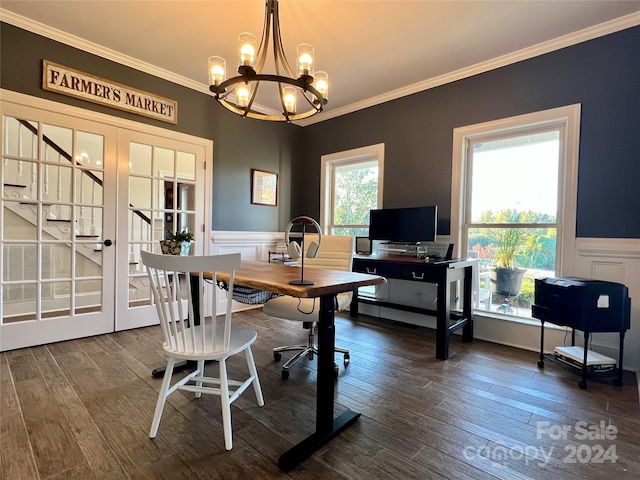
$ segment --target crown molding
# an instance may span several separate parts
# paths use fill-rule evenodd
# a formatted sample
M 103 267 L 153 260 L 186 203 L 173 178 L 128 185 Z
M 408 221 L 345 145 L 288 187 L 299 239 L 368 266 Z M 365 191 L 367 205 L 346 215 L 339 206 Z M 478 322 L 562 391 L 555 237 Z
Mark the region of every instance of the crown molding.
M 450 83 L 512 64 L 548 53 L 629 28 L 640 25 L 640 11 L 569 34 L 483 62 L 419 82 L 349 105 L 330 111 L 324 111 L 313 117 L 297 123 L 302 126 L 306 126 L 367 108 L 406 96 Z
M 306 126 L 358 111 L 370 107 L 466 78 L 567 47 L 629 28 L 640 25 L 640 11 L 569 34 L 483 62 L 403 87 L 371 98 L 329 111 L 324 111 L 308 119 L 295 122 L 298 126 Z M 91 42 L 0 8 L 0 20 L 31 32 L 138 70 L 205 94 L 211 95 L 208 85 L 198 82 Z M 259 110 L 270 111 L 266 107 L 256 106 Z
M 101 57 L 172 82 L 203 93 L 210 93 L 206 85 L 192 80 L 185 77 L 102 46 L 35 21 L 4 9 L 0 9 L 0 20 L 31 32 Z

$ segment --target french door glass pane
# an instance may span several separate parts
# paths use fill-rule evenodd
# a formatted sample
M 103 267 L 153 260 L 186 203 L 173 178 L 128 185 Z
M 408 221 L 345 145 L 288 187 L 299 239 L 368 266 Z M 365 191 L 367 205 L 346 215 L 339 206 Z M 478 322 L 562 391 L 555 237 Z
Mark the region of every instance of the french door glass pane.
M 196 157 L 194 154 L 185 152 L 177 152 L 176 159 L 177 157 L 177 178 L 183 180 L 190 180 L 195 181 L 196 161 Z
M 82 170 L 77 170 L 76 183 L 76 203 L 87 205 L 103 205 L 103 180 L 104 176 L 102 171 Z
M 102 280 L 98 279 L 91 280 L 75 281 L 75 298 L 76 302 L 75 309 L 75 313 L 78 314 L 96 311 L 100 310 L 102 303 Z
M 37 204 L 31 203 L 3 201 L 3 240 L 37 240 L 38 231 L 37 226 L 32 223 L 37 217 Z
M 104 136 L 96 134 L 78 131 L 76 139 L 76 153 L 75 157 L 76 163 L 84 167 L 97 168 L 104 168 Z
M 3 162 L 2 176 L 3 186 L 3 197 L 14 199 L 31 199 L 33 200 L 37 198 L 36 182 L 37 174 L 37 163 L 28 161 L 5 158 Z
M 159 147 L 155 147 L 155 153 L 154 172 L 159 176 L 170 177 L 170 178 L 174 177 L 175 167 L 174 169 L 175 154 L 174 150 L 171 150 Z
M 145 176 L 150 176 L 152 173 L 152 146 L 132 142 L 130 145 L 130 156 L 129 169 L 131 174 L 139 174 Z
M 151 208 L 152 204 L 151 185 L 152 180 L 148 178 L 130 176 L 129 181 L 129 196 L 130 204 L 138 208 Z
M 71 254 L 72 248 L 71 244 L 59 243 L 43 243 L 41 247 L 42 251 L 41 266 L 41 279 L 57 279 L 62 278 L 67 279 L 71 278 Z
M 4 143 L 3 154 L 7 156 L 19 157 L 25 159 L 34 159 L 38 158 L 37 138 L 37 123 L 32 121 L 10 117 L 4 117 Z
M 73 201 L 73 189 L 68 188 L 72 183 L 73 168 L 69 166 L 42 164 L 43 173 L 42 198 L 44 202 L 64 202 L 69 203 Z M 62 218 L 70 219 L 70 217 L 55 217 Z

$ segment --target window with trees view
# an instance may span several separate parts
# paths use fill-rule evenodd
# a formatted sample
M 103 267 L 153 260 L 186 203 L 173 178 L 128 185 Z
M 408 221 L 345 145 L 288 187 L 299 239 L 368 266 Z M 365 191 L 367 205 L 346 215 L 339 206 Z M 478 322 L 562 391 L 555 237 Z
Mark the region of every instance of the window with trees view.
M 384 150 L 383 144 L 322 156 L 322 196 L 321 223 L 327 233 L 335 235 L 368 236 L 369 216 L 369 210 L 381 207 L 383 163 Z
M 562 275 L 563 254 L 575 237 L 575 185 L 577 178 L 577 129 L 573 123 L 578 122 L 579 112 L 559 109 L 521 117 L 503 120 L 500 129 L 494 124 L 471 127 L 464 136 L 464 129 L 453 136 L 462 143 L 460 167 L 453 175 L 459 182 L 453 193 L 458 199 L 459 219 L 452 218 L 452 235 L 457 236 L 462 246 L 460 254 L 479 259 L 479 287 L 477 308 L 481 311 L 531 319 L 535 279 Z

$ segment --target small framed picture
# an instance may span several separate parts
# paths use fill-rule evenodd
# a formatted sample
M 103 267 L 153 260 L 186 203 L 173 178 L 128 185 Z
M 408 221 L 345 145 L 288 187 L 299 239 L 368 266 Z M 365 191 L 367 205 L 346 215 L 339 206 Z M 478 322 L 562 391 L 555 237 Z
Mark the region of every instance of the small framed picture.
M 356 253 L 359 254 L 371 254 L 372 249 L 371 248 L 371 240 L 367 237 L 356 237 Z
M 277 195 L 278 177 L 277 173 L 269 172 L 256 169 L 251 169 L 251 203 L 260 205 L 277 206 Z

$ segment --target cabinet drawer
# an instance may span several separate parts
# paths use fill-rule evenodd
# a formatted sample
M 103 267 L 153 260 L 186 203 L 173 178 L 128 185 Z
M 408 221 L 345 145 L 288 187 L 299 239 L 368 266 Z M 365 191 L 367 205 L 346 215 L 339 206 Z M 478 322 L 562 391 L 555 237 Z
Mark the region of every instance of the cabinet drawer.
M 415 264 L 417 265 L 403 265 L 401 269 L 401 274 L 400 278 L 407 280 L 428 282 L 430 283 L 434 283 L 437 281 L 437 277 L 436 273 L 434 269 L 424 265 Z
M 401 278 L 401 265 L 377 261 L 373 261 L 358 259 L 353 259 L 353 271 L 356 272 L 377 275 L 389 278 Z

